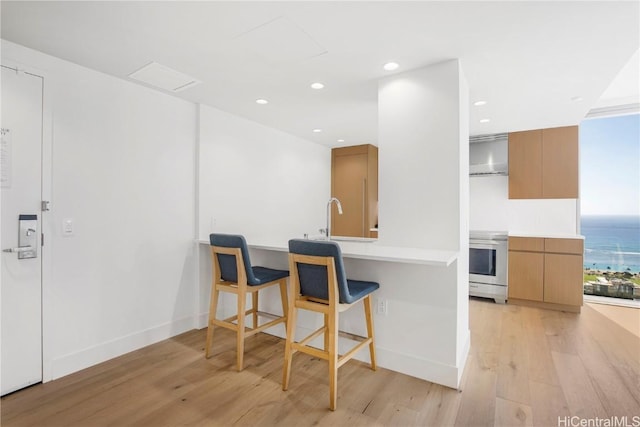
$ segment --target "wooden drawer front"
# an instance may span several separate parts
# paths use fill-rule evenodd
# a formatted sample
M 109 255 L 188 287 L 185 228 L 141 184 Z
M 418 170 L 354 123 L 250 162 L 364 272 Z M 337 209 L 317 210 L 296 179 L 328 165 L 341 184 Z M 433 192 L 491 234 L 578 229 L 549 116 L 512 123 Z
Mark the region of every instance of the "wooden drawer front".
M 545 238 L 544 241 L 544 251 L 548 253 L 561 253 L 582 255 L 584 251 L 583 248 L 584 241 L 581 239 L 567 239 L 549 238 Z
M 509 237 L 509 250 L 526 251 L 539 252 L 543 252 L 545 248 L 543 238 L 516 237 Z
M 540 253 L 522 252 L 510 252 L 508 264 L 508 298 L 514 298 L 535 301 L 543 301 L 544 254 Z
M 581 255 L 554 254 L 544 254 L 544 302 L 576 306 L 581 306 L 583 302 L 583 263 Z

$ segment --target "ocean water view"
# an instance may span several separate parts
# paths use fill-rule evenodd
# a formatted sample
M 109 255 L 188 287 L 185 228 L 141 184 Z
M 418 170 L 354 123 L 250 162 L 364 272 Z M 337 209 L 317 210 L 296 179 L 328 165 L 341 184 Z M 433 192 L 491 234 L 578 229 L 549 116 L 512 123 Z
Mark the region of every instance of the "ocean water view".
M 629 271 L 633 273 L 640 273 L 640 216 L 584 215 L 581 219 L 581 233 L 585 238 L 584 268 L 615 271 Z

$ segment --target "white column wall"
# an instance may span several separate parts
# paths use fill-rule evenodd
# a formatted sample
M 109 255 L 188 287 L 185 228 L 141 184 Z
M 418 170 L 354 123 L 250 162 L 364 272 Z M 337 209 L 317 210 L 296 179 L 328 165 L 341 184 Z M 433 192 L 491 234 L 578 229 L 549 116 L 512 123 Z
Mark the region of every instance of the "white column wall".
M 379 235 L 381 244 L 444 249 L 459 251 L 459 259 L 447 268 L 423 267 L 419 275 L 409 267 L 397 268 L 394 275 L 381 284 L 381 295 L 389 299 L 389 308 L 396 306 L 400 309 L 393 319 L 384 319 L 376 324 L 383 334 L 390 334 L 407 326 L 408 319 L 420 328 L 413 328 L 415 343 L 408 353 L 406 344 L 397 343 L 391 347 L 398 354 L 389 360 L 389 367 L 401 371 L 421 369 L 423 378 L 453 387 L 458 387 L 469 347 L 468 302 L 468 89 L 459 62 L 455 60 L 399 74 L 381 80 L 379 88 Z M 412 364 L 400 357 L 400 353 L 412 354 L 414 361 L 421 360 L 415 369 L 409 368 Z
M 44 380 L 54 379 L 188 330 L 194 326 L 196 269 L 195 226 L 195 174 L 196 108 L 192 103 L 37 52 L 3 40 L 2 57 L 43 72 L 45 79 L 45 97 L 51 104 L 45 134 L 51 137 L 51 175 L 44 178 L 51 187 L 51 211 L 42 217 L 51 233 L 46 236 L 45 265 L 49 265 L 43 286 Z M 74 236 L 62 237 L 62 222 L 69 218 L 74 219 Z

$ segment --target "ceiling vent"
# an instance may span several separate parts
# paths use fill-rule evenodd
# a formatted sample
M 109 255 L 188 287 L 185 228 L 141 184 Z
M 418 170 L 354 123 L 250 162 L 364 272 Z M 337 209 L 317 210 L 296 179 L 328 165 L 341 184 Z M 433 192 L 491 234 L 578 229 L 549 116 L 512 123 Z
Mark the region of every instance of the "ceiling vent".
M 202 82 L 192 77 L 155 62 L 151 62 L 133 73 L 129 74 L 129 78 L 142 82 L 151 86 L 175 93 L 196 85 Z

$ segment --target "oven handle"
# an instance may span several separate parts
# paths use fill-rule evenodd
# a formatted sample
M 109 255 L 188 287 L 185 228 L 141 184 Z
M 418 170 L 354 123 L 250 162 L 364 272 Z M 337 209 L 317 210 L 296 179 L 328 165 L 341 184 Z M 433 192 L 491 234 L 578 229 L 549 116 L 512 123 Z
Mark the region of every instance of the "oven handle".
M 471 246 L 474 244 L 481 244 L 496 245 L 500 245 L 505 244 L 508 242 L 505 240 L 500 240 L 480 239 L 470 239 L 469 244 Z

